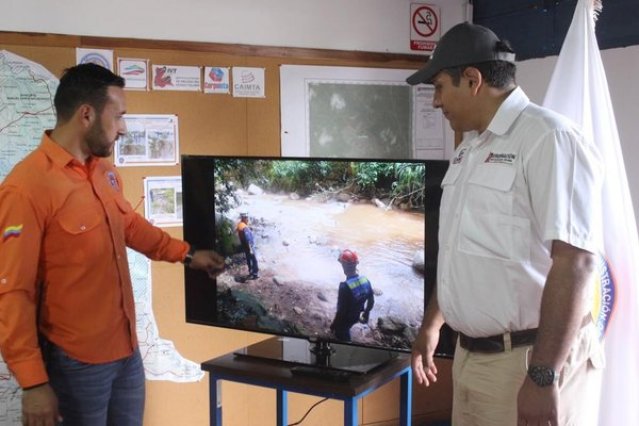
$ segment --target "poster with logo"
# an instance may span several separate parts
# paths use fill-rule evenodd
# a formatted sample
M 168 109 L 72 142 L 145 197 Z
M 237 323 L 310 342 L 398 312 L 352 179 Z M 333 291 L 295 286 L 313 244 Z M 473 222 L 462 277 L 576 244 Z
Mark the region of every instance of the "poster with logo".
M 98 49 L 76 48 L 76 64 L 94 63 L 110 70 L 113 71 L 113 50 L 102 49 Z
M 154 65 L 152 67 L 152 90 L 183 91 L 201 91 L 201 67 L 195 66 Z
M 208 66 L 204 68 L 204 93 L 211 94 L 230 94 L 230 69 L 227 67 L 216 67 Z
M 144 59 L 118 58 L 118 74 L 125 79 L 125 89 L 130 90 L 141 90 L 145 91 L 148 90 L 148 60 Z
M 233 97 L 242 97 L 265 98 L 265 72 L 264 68 L 242 67 L 233 67 L 232 70 Z
M 178 117 L 176 115 L 126 114 L 124 118 L 127 128 L 127 133 L 116 141 L 114 149 L 114 162 L 116 166 L 148 166 L 175 165 L 179 163 Z

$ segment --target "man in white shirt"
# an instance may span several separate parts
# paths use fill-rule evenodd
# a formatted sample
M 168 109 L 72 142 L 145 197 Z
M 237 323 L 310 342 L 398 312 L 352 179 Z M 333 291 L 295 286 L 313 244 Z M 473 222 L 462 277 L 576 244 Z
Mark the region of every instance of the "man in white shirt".
M 515 55 L 510 46 L 485 27 L 465 23 L 455 26 L 444 35 L 426 66 L 407 79 L 410 84 L 427 83 L 435 85 L 433 106 L 441 109 L 454 131 L 465 133 L 444 179 L 440 216 L 438 269 L 436 295 L 430 299 L 418 337 L 413 346 L 413 370 L 418 382 L 427 385 L 436 379 L 437 370 L 433 358 L 443 321 L 460 333 L 453 366 L 453 424 L 458 425 L 595 425 L 603 355 L 590 314 L 593 278 L 602 244 L 600 201 L 602 170 L 596 149 L 568 119 L 532 103 L 515 82 Z

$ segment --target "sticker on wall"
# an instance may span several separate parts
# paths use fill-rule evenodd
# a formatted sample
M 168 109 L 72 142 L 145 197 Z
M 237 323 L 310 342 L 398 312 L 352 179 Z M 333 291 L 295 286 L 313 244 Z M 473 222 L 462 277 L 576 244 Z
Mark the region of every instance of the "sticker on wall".
M 265 72 L 264 68 L 233 67 L 232 70 L 233 97 L 242 97 L 265 98 Z
M 230 69 L 227 67 L 210 67 L 208 66 L 204 68 L 204 93 L 215 94 L 230 94 L 229 73 Z
M 148 60 L 144 59 L 118 58 L 118 74 L 125 79 L 125 89 L 130 90 L 148 90 Z
M 429 52 L 434 50 L 440 37 L 440 12 L 439 7 L 433 5 L 420 3 L 411 3 L 410 12 L 410 50 L 425 51 Z
M 76 48 L 76 64 L 94 63 L 108 69 L 112 71 L 114 70 L 113 65 L 113 51 L 105 49 L 96 49 Z
M 201 91 L 201 68 L 196 66 L 152 65 L 152 90 L 183 91 Z

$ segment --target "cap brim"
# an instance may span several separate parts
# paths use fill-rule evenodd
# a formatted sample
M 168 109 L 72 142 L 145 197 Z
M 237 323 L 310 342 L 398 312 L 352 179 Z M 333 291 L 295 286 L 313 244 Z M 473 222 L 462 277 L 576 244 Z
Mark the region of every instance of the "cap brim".
M 432 66 L 427 65 L 407 78 L 406 82 L 411 85 L 414 85 L 422 83 L 430 83 L 431 79 L 434 77 L 435 71 Z

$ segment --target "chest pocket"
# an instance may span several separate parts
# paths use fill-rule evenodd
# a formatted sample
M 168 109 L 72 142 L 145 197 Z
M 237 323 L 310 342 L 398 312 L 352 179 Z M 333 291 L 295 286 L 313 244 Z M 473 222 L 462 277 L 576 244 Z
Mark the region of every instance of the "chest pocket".
M 453 187 L 456 183 L 461 173 L 461 165 L 451 164 L 447 170 L 446 174 L 445 174 L 441 184 L 441 188 L 443 189 L 442 196 L 440 203 L 440 211 L 449 211 L 450 204 L 453 196 Z
M 81 265 L 90 264 L 96 257 L 103 256 L 109 234 L 103 231 L 104 221 L 104 213 L 100 211 L 100 205 L 88 205 L 63 211 L 56 217 L 55 221 L 57 225 L 51 228 L 51 238 L 47 238 L 46 243 L 48 247 L 47 251 L 52 264 Z
M 64 212 L 58 217 L 57 221 L 62 229 L 67 233 L 73 235 L 77 235 L 88 234 L 102 222 L 102 216 L 100 212 L 92 206 L 90 208 L 72 212 L 70 211 Z
M 478 256 L 517 261 L 527 261 L 530 257 L 530 243 L 531 227 L 529 218 L 517 216 L 513 213 L 513 205 L 515 201 L 514 189 L 517 172 L 516 168 L 510 165 L 492 164 L 482 164 L 474 170 L 468 181 L 465 203 L 466 207 L 463 211 L 460 226 L 460 234 L 459 247 L 461 251 Z

